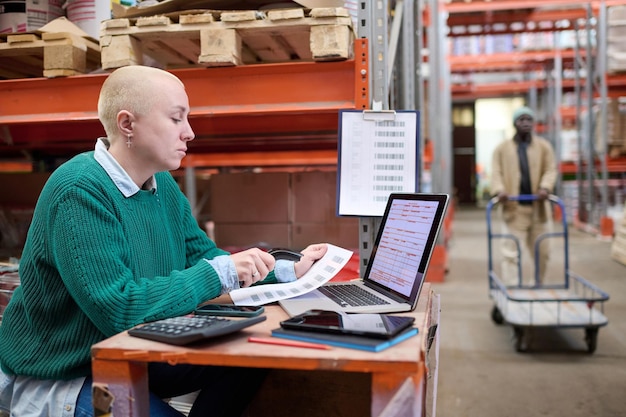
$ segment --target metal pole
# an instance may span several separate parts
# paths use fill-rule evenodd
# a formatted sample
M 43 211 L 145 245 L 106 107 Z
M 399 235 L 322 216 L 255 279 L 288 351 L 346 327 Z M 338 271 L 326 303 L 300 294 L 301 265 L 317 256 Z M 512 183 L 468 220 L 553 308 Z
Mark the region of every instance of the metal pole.
M 562 124 L 561 110 L 562 104 L 562 64 L 561 47 L 558 35 L 558 33 L 554 33 L 554 42 L 556 50 L 554 73 L 554 79 L 555 83 L 554 88 L 554 140 L 557 167 L 561 166 L 562 146 L 561 130 Z M 558 195 L 561 195 L 561 178 L 560 174 L 557 178 L 556 189 Z
M 370 15 L 371 27 L 370 47 L 371 51 L 370 55 L 372 63 L 373 77 L 373 101 L 372 108 L 375 110 L 385 110 L 389 109 L 389 91 L 387 71 L 388 72 L 387 62 L 389 58 L 388 49 L 388 0 L 374 0 Z
M 577 165 L 576 169 L 577 191 L 577 216 L 580 221 L 580 215 L 583 208 L 583 141 L 581 117 L 582 106 L 581 87 L 580 73 L 582 68 L 580 52 L 580 29 L 577 21 L 575 23 L 574 27 L 575 33 L 575 48 L 574 77 L 575 85 L 574 83 L 576 102 L 576 121 L 577 153 Z
M 387 63 L 388 55 L 387 50 L 388 30 L 387 17 L 388 5 L 386 0 L 377 0 L 371 1 L 363 0 L 359 2 L 358 18 L 359 22 L 358 33 L 359 37 L 367 38 L 370 50 L 370 90 L 372 94 L 372 110 L 389 110 L 389 93 L 387 71 Z M 363 272 L 366 269 L 381 219 L 377 217 L 359 217 L 359 266 Z
M 417 30 L 415 50 L 415 55 L 419 58 L 416 66 L 417 82 L 417 109 L 420 110 L 421 121 L 420 126 L 420 149 L 423 155 L 425 132 L 423 120 L 424 120 L 425 100 L 425 93 L 424 89 L 425 83 L 423 71 L 424 59 L 424 41 L 423 37 L 424 31 L 424 26 L 422 18 L 422 14 L 424 5 L 424 0 L 417 0 L 417 7 L 416 17 L 417 25 Z
M 595 119 L 593 111 L 593 72 L 594 74 L 593 64 L 591 44 L 592 40 L 590 22 L 593 17 L 589 3 L 587 9 L 586 40 L 586 83 L 585 87 L 587 102 L 587 113 L 588 117 L 587 130 L 588 144 L 589 148 L 587 172 L 587 181 L 588 185 L 587 192 L 587 224 L 593 224 L 593 219 L 595 203 L 594 189 L 595 171 L 595 148 L 594 125 Z
M 415 0 L 404 0 L 404 5 L 402 27 L 402 63 L 401 67 L 402 87 L 403 100 L 402 101 L 403 109 L 408 110 L 416 110 L 416 75 L 415 46 L 417 42 L 417 38 L 415 26 L 416 15 L 415 6 Z
M 439 191 L 453 195 L 453 154 L 451 112 L 452 107 L 451 86 L 451 74 L 449 64 L 447 58 L 448 55 L 446 37 L 446 32 L 448 13 L 439 13 L 439 26 L 440 30 L 439 45 L 439 58 L 441 63 L 440 68 L 442 76 L 441 91 L 440 89 L 441 101 L 439 122 L 441 126 L 441 136 L 438 141 L 440 143 L 439 154 L 440 156 L 438 165 L 442 177 Z
M 403 15 L 404 9 L 403 4 L 403 0 L 397 0 L 394 10 L 391 31 L 389 38 L 388 55 L 386 60 L 387 62 L 387 83 L 388 89 L 391 84 L 393 71 L 395 65 L 396 57 L 399 41 L 401 27 L 403 26 Z M 402 92 L 402 96 L 404 96 L 404 92 Z
M 606 2 L 602 0 L 600 5 L 598 26 L 597 33 L 597 44 L 598 48 L 597 53 L 597 74 L 600 79 L 600 91 L 601 109 L 600 126 L 602 138 L 601 139 L 601 148 L 599 154 L 601 165 L 602 191 L 601 216 L 606 217 L 608 210 L 608 170 L 607 166 L 608 146 L 608 93 L 606 76 L 607 60 L 607 17 Z
M 429 135 L 433 145 L 434 159 L 432 163 L 432 190 L 437 192 L 452 193 L 452 170 L 451 117 L 450 73 L 446 58 L 445 28 L 448 14 L 440 11 L 439 0 L 430 0 L 430 6 L 432 20 L 428 35 L 429 63 Z
M 528 95 L 528 99 L 529 107 L 532 109 L 538 109 L 538 95 L 536 83 L 532 82 L 532 86 L 529 90 Z M 536 73 L 531 71 L 528 75 L 528 79 L 532 81 L 536 81 L 537 77 Z

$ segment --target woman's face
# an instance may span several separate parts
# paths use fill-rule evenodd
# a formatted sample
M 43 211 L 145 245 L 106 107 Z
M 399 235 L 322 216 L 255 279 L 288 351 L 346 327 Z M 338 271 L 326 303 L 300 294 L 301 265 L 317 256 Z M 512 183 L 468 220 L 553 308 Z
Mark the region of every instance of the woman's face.
M 182 160 L 186 155 L 188 142 L 194 139 L 194 133 L 188 121 L 189 109 L 188 97 L 183 86 L 176 81 L 165 77 L 158 82 L 159 90 L 151 93 L 156 95 L 151 109 L 147 114 L 135 117 L 134 121 L 132 142 L 133 152 L 137 162 L 142 164 L 141 169 L 151 169 L 153 173 L 178 169 Z

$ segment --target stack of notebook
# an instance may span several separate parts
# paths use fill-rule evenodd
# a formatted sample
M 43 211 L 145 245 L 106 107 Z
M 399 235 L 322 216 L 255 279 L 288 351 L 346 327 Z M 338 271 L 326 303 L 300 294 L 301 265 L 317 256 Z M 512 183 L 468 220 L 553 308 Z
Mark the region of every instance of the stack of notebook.
M 418 328 L 409 328 L 391 339 L 379 339 L 370 337 L 351 335 L 323 333 L 304 331 L 289 330 L 282 328 L 272 329 L 272 336 L 286 339 L 323 344 L 339 347 L 355 349 L 374 352 L 379 352 L 410 338 L 418 334 Z
M 419 329 L 413 327 L 415 319 L 410 316 L 391 315 L 376 313 L 349 313 L 327 310 L 314 309 L 280 322 L 281 327 L 272 331 L 274 337 L 289 339 L 293 340 L 377 352 L 399 343 L 417 334 Z

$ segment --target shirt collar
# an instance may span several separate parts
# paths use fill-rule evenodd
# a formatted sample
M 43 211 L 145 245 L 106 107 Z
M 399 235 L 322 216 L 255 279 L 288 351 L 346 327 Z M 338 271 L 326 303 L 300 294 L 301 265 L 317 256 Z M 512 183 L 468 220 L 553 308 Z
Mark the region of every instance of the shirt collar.
M 97 140 L 95 147 L 94 156 L 96 160 L 103 168 L 120 191 L 125 197 L 129 197 L 140 191 L 140 189 L 132 180 L 128 174 L 108 151 L 110 144 L 109 139 L 102 137 Z M 155 192 L 157 187 L 156 180 L 152 175 L 145 184 L 144 188 Z

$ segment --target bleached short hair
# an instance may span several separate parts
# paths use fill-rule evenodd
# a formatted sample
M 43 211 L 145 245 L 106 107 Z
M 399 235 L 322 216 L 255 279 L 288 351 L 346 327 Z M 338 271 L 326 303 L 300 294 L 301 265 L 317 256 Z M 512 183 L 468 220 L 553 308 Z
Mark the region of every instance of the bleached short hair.
M 117 115 L 121 110 L 126 110 L 138 116 L 148 114 L 156 100 L 160 97 L 159 93 L 160 89 L 159 82 L 165 79 L 174 80 L 184 86 L 181 80 L 169 72 L 156 68 L 137 65 L 132 65 L 119 68 L 112 72 L 103 83 L 98 100 L 98 117 L 104 128 L 109 140 L 113 140 L 117 135 Z

